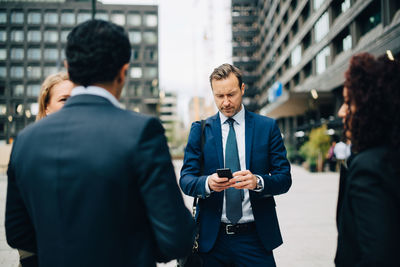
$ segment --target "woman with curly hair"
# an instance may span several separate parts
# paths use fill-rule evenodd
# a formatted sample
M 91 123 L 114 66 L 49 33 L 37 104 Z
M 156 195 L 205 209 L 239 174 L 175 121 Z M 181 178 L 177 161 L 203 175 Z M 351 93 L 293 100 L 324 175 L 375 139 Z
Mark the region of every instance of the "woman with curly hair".
M 343 119 L 345 136 L 351 140 L 353 154 L 347 162 L 348 170 L 341 175 L 337 215 L 338 233 L 338 246 L 335 260 L 336 266 L 400 266 L 398 261 L 400 233 L 400 116 L 398 110 L 400 106 L 400 66 L 399 61 L 383 56 L 376 59 L 368 53 L 360 53 L 351 58 L 349 67 L 345 74 L 345 80 L 343 92 L 344 102 L 337 114 Z

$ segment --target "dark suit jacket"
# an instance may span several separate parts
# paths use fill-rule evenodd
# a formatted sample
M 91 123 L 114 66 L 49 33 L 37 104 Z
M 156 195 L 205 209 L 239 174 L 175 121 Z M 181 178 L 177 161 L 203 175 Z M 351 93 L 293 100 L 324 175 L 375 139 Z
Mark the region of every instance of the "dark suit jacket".
M 70 98 L 63 109 L 24 129 L 15 140 L 8 170 L 8 186 L 5 221 L 7 241 L 10 246 L 37 253 L 40 266 L 155 266 L 155 260 L 167 261 L 185 255 L 191 247 L 194 225 L 190 212 L 186 209 L 178 187 L 162 126 L 157 119 L 117 108 L 104 98 L 91 95 L 79 95 Z
M 342 172 L 341 178 L 337 217 L 338 229 L 338 246 L 335 260 L 336 266 L 344 267 L 375 266 L 399 266 L 398 256 L 399 252 L 400 228 L 400 182 L 399 153 L 389 155 L 386 147 L 376 147 L 364 151 L 349 159 L 347 172 Z
M 279 129 L 275 121 L 269 118 L 245 111 L 245 133 L 246 167 L 254 174 L 260 175 L 264 181 L 264 189 L 261 193 L 249 190 L 252 209 L 256 224 L 257 231 L 263 244 L 267 250 L 271 250 L 280 245 L 282 241 L 275 209 L 275 202 L 272 196 L 287 192 L 291 185 L 290 165 L 286 158 L 286 152 Z M 187 146 L 185 150 L 184 163 L 181 171 L 180 186 L 185 194 L 200 197 L 199 208 L 200 229 L 199 248 L 200 252 L 208 252 L 214 245 L 220 226 L 224 192 L 213 192 L 206 198 L 205 185 L 207 176 L 215 173 L 217 168 L 224 168 L 222 137 L 219 113 L 207 119 L 204 132 L 205 136 L 204 151 L 204 173 L 200 175 L 200 166 L 201 148 L 200 144 L 201 126 L 199 122 L 192 123 Z

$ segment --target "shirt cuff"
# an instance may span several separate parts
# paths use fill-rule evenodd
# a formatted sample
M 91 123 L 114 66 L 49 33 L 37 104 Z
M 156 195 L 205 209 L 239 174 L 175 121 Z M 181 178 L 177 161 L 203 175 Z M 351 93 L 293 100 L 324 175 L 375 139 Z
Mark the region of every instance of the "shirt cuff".
M 208 184 L 208 180 L 210 176 L 207 176 L 205 183 L 205 188 L 206 196 L 204 197 L 208 197 L 211 193 L 211 189 L 210 189 Z
M 257 192 L 262 192 L 264 189 L 264 182 L 263 178 L 259 175 L 255 175 L 256 177 L 260 179 L 262 185 L 260 189 L 255 189 L 252 191 Z

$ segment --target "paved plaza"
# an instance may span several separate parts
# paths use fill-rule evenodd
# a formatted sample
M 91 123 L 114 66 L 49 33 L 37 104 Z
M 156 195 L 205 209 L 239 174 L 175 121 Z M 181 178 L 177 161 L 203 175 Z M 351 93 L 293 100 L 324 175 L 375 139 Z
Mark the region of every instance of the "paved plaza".
M 278 267 L 327 267 L 334 266 L 333 261 L 336 248 L 336 241 L 337 235 L 336 231 L 335 218 L 338 187 L 338 173 L 310 173 L 298 166 L 292 166 L 292 171 L 293 183 L 289 192 L 276 198 L 278 216 L 284 241 L 284 244 L 274 251 L 277 264 Z M 3 174 L 0 178 L 0 267 L 17 267 L 18 257 L 16 251 L 11 249 L 6 243 L 5 239 L 4 220 L 4 216 L 6 189 L 7 182 L 6 178 Z M 174 161 L 175 168 L 178 175 L 183 161 Z M 166 264 L 159 264 L 158 267 L 170 267 L 175 266 L 175 262 L 171 262 Z M 185 196 L 185 202 L 188 207 L 192 205 L 191 198 Z

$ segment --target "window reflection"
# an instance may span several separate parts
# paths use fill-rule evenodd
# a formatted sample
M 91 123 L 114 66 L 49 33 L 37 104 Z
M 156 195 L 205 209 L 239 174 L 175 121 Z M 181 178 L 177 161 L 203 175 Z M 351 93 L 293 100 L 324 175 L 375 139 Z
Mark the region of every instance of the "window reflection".
M 51 12 L 45 11 L 44 20 L 45 23 L 48 24 L 57 24 L 58 22 L 58 17 L 57 13 L 53 12 Z
M 32 12 L 28 13 L 28 23 L 33 24 L 40 24 L 41 22 L 41 14 L 38 12 Z
M 144 42 L 148 44 L 156 44 L 157 40 L 157 36 L 155 32 L 144 32 L 143 35 Z
M 132 26 L 140 26 L 141 24 L 141 15 L 139 14 L 128 14 L 128 24 Z

